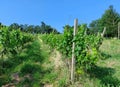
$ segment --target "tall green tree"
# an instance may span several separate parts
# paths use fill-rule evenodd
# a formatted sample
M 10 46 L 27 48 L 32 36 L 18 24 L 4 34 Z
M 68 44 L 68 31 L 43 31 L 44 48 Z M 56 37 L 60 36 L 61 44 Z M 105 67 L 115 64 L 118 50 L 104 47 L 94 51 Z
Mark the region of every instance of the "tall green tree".
M 56 29 L 55 29 L 51 27 L 51 26 L 46 24 L 43 22 L 41 22 L 41 33 L 48 33 L 48 34 L 52 32 L 60 34 L 59 33 Z
M 120 20 L 120 16 L 118 12 L 116 12 L 116 11 L 111 4 L 109 7 L 105 12 L 100 19 L 93 21 L 92 22 L 91 24 L 90 22 L 90 26 L 91 30 L 95 31 L 93 32 L 98 32 L 98 31 L 102 32 L 104 27 L 108 28 L 106 30 L 105 36 L 106 35 L 108 37 L 113 37 L 117 36 L 117 29 L 118 23 Z

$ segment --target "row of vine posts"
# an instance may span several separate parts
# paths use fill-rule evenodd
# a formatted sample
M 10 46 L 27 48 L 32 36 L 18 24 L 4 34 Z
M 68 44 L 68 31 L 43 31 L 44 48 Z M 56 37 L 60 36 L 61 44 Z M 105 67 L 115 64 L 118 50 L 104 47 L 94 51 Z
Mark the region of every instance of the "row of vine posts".
M 71 83 L 73 84 L 74 83 L 75 75 L 75 53 L 74 55 L 75 49 L 75 42 L 73 42 L 72 49 L 72 54 L 71 67 Z M 74 38 L 77 32 L 78 23 L 78 19 L 75 19 L 74 22 L 74 27 L 73 34 L 73 38 Z M 120 22 L 118 22 L 118 40 L 120 37 Z M 103 38 L 106 31 L 106 27 L 104 27 L 103 32 L 102 31 L 101 35 Z
M 117 36 L 119 40 L 120 38 L 120 22 L 118 22 L 118 31 Z M 101 35 L 103 38 L 106 31 L 106 27 L 104 27 L 103 32 L 102 31 Z
M 119 40 L 120 38 L 120 22 L 118 22 L 118 36 L 117 34 Z M 101 35 L 103 38 L 106 31 L 106 27 L 104 27 L 103 32 L 102 31 Z

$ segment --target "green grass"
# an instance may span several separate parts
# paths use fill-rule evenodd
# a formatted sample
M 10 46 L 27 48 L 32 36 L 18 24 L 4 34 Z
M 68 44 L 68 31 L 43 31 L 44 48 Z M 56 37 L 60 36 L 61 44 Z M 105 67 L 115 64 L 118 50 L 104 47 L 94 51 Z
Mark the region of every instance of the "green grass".
M 100 67 L 101 66 L 103 66 L 106 67 L 104 66 L 108 67 L 113 68 L 115 71 L 114 75 L 118 77 L 116 78 L 119 78 L 120 80 L 120 74 L 117 74 L 120 72 L 119 67 L 120 69 L 120 40 L 117 40 L 112 39 L 108 40 L 104 40 L 103 44 L 100 49 L 100 50 L 106 54 L 110 55 L 110 57 L 108 57 L 108 58 L 104 60 L 99 62 Z
M 88 81 L 89 85 L 90 86 L 84 86 L 87 87 L 94 87 L 92 86 L 97 87 L 119 87 L 120 85 L 120 40 L 110 39 L 104 39 L 103 43 L 100 48 L 100 50 L 102 54 L 105 58 L 100 59 L 98 63 L 97 62 L 97 66 L 92 69 L 89 73 L 90 77 L 91 80 Z M 92 85 L 89 84 L 93 83 L 92 84 Z
M 120 40 L 114 39 L 104 39 L 102 44 L 100 48 L 100 51 L 102 55 L 97 64 L 92 69 L 87 72 L 89 73 L 80 76 L 79 81 L 78 81 L 74 84 L 71 86 L 69 87 L 120 87 Z
M 21 51 L 20 53 L 19 51 L 19 54 L 11 56 L 13 55 L 10 56 L 10 57 L 0 61 L 0 87 L 3 85 L 11 83 L 15 83 L 13 84 L 17 86 L 15 87 L 21 87 L 25 86 L 30 87 L 39 87 L 47 83 L 53 83 L 57 76 L 55 72 L 54 74 L 53 71 L 52 66 L 48 66 L 46 65 L 47 67 L 42 66 L 44 65 L 44 63 L 50 64 L 48 63 L 50 63 L 48 58 L 49 58 L 50 55 L 48 51 L 49 50 L 48 47 L 43 46 L 44 44 L 40 42 L 40 41 L 37 37 L 35 41 L 34 39 L 34 41 L 27 44 L 25 46 Z M 18 83 L 13 80 L 15 80 L 13 76 L 15 74 L 17 74 L 19 77 L 20 81 Z
M 109 40 L 104 40 L 103 44 L 100 49 L 101 51 L 107 54 L 112 56 L 112 59 L 120 59 L 119 56 L 120 58 L 120 40 L 115 39 L 117 40 L 113 39 L 107 39 Z

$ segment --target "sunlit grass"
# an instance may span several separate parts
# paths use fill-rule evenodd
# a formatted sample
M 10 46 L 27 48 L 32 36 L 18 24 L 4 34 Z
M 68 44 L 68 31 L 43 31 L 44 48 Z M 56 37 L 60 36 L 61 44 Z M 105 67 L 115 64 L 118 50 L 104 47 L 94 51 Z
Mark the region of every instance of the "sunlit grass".
M 117 81 L 116 82 L 118 81 L 119 83 L 119 87 L 120 85 L 120 40 L 116 39 L 105 39 L 103 42 L 103 43 L 100 48 L 101 52 L 106 54 L 110 56 L 109 57 L 103 60 L 101 60 L 98 62 L 98 66 L 109 68 L 113 69 L 114 71 L 114 72 L 110 77 L 110 75 L 106 78 L 113 79 L 113 82 Z M 117 83 L 116 85 L 118 86 Z M 110 78 L 111 77 L 113 78 Z
M 112 58 L 119 58 L 120 56 L 120 40 L 114 39 L 105 39 L 103 42 L 102 46 L 100 48 L 101 51 L 112 56 Z
M 88 76 L 84 76 L 86 77 L 81 79 L 79 83 L 82 83 L 82 86 L 85 87 L 119 87 L 120 85 L 120 40 L 116 39 L 104 39 L 102 44 L 100 48 L 100 51 L 104 57 L 104 58 L 99 59 L 98 63 L 97 63 L 96 67 L 92 68 L 93 69 L 89 71 Z

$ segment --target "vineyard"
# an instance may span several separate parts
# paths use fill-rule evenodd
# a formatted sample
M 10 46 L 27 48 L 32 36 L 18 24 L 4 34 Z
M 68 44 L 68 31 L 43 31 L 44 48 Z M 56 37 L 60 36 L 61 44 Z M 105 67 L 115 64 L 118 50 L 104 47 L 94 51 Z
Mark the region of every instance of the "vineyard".
M 48 34 L 32 34 L 27 32 L 23 32 L 19 29 L 14 29 L 10 30 L 8 27 L 4 26 L 0 28 L 0 86 L 3 87 L 119 87 L 120 85 L 120 77 L 119 72 L 120 74 L 119 66 L 120 58 L 119 60 L 120 54 L 119 55 L 120 50 L 119 49 L 120 41 L 116 39 L 107 39 L 103 38 L 100 34 L 95 35 L 93 34 L 86 34 L 86 29 L 84 24 L 82 25 L 78 25 L 76 34 L 77 35 L 73 36 L 73 27 L 69 26 L 64 27 L 64 32 L 61 34 L 57 34 L 53 31 L 52 33 Z M 75 78 L 74 83 L 72 83 L 70 77 L 71 72 L 71 68 L 72 48 L 74 42 L 75 44 L 75 49 L 74 53 L 75 57 L 75 71 L 74 69 Z
M 76 74 L 81 74 L 81 73 L 86 71 L 92 67 L 96 64 L 98 59 L 99 59 L 100 54 L 99 53 L 99 48 L 102 43 L 102 38 L 98 35 L 99 36 L 89 35 L 85 35 L 85 30 L 84 25 L 80 25 L 82 26 L 78 26 L 78 31 L 75 37 L 73 39 L 73 28 L 68 28 L 66 27 L 63 35 L 59 35 L 59 36 L 54 34 L 54 33 L 49 34 L 51 35 L 45 35 L 43 36 L 43 40 L 45 43 L 50 45 L 52 47 L 50 48 L 58 49 L 62 54 L 66 56 L 66 58 L 69 58 L 69 60 L 72 56 L 72 43 L 74 42 L 77 44 L 75 44 L 76 46 L 75 51 L 76 61 L 75 65 L 76 63 Z
M 7 54 L 8 55 L 10 53 L 14 55 L 18 53 L 16 52 L 21 48 L 23 48 L 24 44 L 26 44 L 28 42 L 33 40 L 33 37 L 31 35 L 27 34 L 20 33 L 22 32 L 18 29 L 19 30 L 10 30 L 6 27 L 2 27 L 4 28 L 1 28 L 0 33 L 0 41 L 2 49 L 1 54 L 2 58 L 4 54 L 5 56 Z

